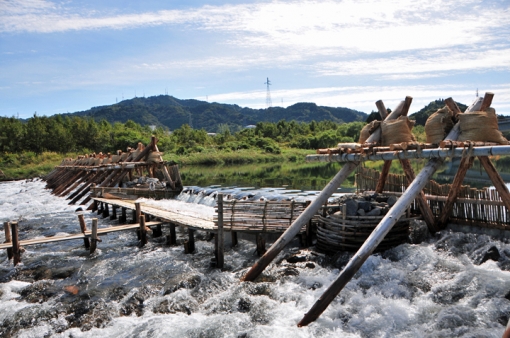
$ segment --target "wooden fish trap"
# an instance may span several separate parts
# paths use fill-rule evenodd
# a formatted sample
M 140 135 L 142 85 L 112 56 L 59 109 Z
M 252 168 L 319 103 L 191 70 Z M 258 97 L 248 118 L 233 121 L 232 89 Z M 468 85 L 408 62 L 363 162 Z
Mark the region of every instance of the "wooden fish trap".
M 146 176 L 152 178 L 157 178 L 165 184 L 165 188 L 161 189 L 158 193 L 153 193 L 154 189 L 147 188 L 145 193 L 142 189 L 135 191 L 144 197 L 148 195 L 165 197 L 175 195 L 181 192 L 183 187 L 178 167 L 175 163 L 164 162 L 157 146 L 158 139 L 153 136 L 150 144 L 145 147 L 142 143 L 138 143 L 138 147 L 134 149 L 128 148 L 128 152 L 123 153 L 119 150 L 115 155 L 109 154 L 88 154 L 80 156 L 76 159 L 66 159 L 44 178 L 47 183 L 46 187 L 52 190 L 52 193 L 58 196 L 65 196 L 72 201 L 68 204 L 85 204 L 92 198 L 88 195 L 92 188 L 110 188 L 119 187 L 126 181 L 131 181 L 136 177 Z M 116 190 L 115 193 L 129 195 L 135 192 Z
M 357 251 L 363 244 L 382 219 L 385 216 L 343 216 L 329 215 L 328 217 L 318 216 L 317 238 L 317 242 L 316 246 L 318 250 L 331 254 L 341 251 Z M 409 221 L 419 217 L 408 218 L 402 217 L 395 225 L 376 248 L 376 251 L 386 250 L 406 242 L 409 235 Z

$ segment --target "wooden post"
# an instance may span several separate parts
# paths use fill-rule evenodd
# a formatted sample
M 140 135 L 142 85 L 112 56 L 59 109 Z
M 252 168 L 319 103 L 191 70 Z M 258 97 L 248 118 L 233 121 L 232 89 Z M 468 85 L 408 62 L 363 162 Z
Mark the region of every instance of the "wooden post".
M 132 210 L 132 218 L 131 223 L 136 224 L 138 223 L 136 219 L 137 216 L 136 209 L 134 210 Z
M 415 197 L 417 202 L 423 218 L 430 232 L 433 233 L 437 232 L 439 229 L 436 225 L 435 219 L 434 215 L 427 202 L 425 197 L 425 193 L 422 191 Z M 401 159 L 400 162 L 404 171 L 407 180 L 409 185 L 412 183 L 415 178 L 415 175 L 409 160 L 407 159 Z
M 118 219 L 117 218 L 117 214 L 116 212 L 117 206 L 116 206 L 112 204 L 111 206 L 112 208 L 112 215 L 110 216 L 110 220 Z
M 238 239 L 237 232 L 235 231 L 231 231 L 231 237 L 232 247 L 235 247 L 238 243 Z
M 14 266 L 18 265 L 21 261 L 21 256 L 19 239 L 18 234 L 18 222 L 13 221 L 15 222 L 11 222 L 12 243 L 12 248 L 13 262 Z
M 97 218 L 93 218 L 92 221 L 92 229 L 90 242 L 90 246 L 89 250 L 90 254 L 93 254 L 95 251 L 97 247 L 97 243 L 99 240 L 98 235 L 97 237 L 98 225 L 98 220 Z
M 83 214 L 79 214 L 78 217 L 81 231 L 84 235 L 87 230 L 86 224 L 84 219 L 84 215 Z M 89 249 L 90 247 L 90 242 L 88 237 L 85 237 L 84 240 L 84 245 L 86 249 Z
M 99 206 L 97 210 L 97 213 L 98 215 L 102 213 L 104 208 L 104 204 L 105 203 L 101 202 L 100 201 Z
M 195 250 L 195 241 L 194 234 L 195 230 L 188 228 L 188 240 L 184 242 L 185 253 L 188 254 L 190 254 L 194 252 Z
M 140 221 L 141 217 L 141 206 L 139 202 L 136 202 L 135 205 L 135 221 L 134 223 L 136 224 L 142 222 Z
M 508 211 L 510 211 L 510 193 L 505 183 L 487 156 L 479 156 L 478 158 L 494 185 Z
M 384 164 L 378 181 L 376 187 L 375 192 L 377 193 L 381 193 L 383 192 L 386 181 L 392 162 L 392 160 L 386 160 L 388 161 L 384 161 Z
M 218 243 L 217 250 L 217 266 L 220 270 L 224 268 L 224 242 L 223 219 L 223 194 L 219 192 L 218 197 L 218 202 L 217 200 L 218 208 L 218 224 L 217 235 L 216 235 Z
M 364 243 L 344 268 L 338 277 L 329 287 L 298 324 L 299 327 L 305 326 L 314 321 L 319 317 L 343 288 L 351 279 L 375 249 L 382 241 L 386 235 L 405 212 L 407 208 L 428 183 L 429 179 L 444 161 L 440 158 L 432 158 L 428 162 L 381 221 Z M 447 136 L 445 140 L 456 140 L 460 133 L 458 122 Z M 476 106 L 481 101 L 477 99 L 468 109 L 476 110 Z
M 93 200 L 92 207 L 91 211 L 93 212 L 98 210 L 98 204 L 96 200 Z
M 170 233 L 167 237 L 167 244 L 171 245 L 175 245 L 176 243 L 176 235 L 175 224 L 171 223 L 169 225 L 170 229 Z
M 259 257 L 263 255 L 266 251 L 266 246 L 265 248 L 266 241 L 264 236 L 262 233 L 258 233 L 257 232 L 256 237 L 257 253 Z
M 140 225 L 139 229 L 140 235 L 140 245 L 141 247 L 145 246 L 146 243 L 147 245 L 147 233 L 145 225 L 145 217 L 140 217 Z
M 444 204 L 443 209 L 439 217 L 438 222 L 438 228 L 443 230 L 446 226 L 455 202 L 456 202 L 462 183 L 467 172 L 472 165 L 474 158 L 472 157 L 465 157 L 462 158 L 457 172 L 450 187 L 447 198 L 446 202 Z
M 11 233 L 11 224 L 8 222 L 4 222 L 4 226 L 5 240 L 6 238 L 5 243 L 10 243 L 12 242 Z M 12 259 L 13 255 L 13 253 L 12 248 L 6 248 L 7 252 L 8 260 Z
M 102 214 L 103 218 L 105 218 L 109 216 L 109 205 L 106 203 L 104 203 L 104 206 Z
M 127 222 L 126 208 L 125 207 L 121 207 L 121 217 L 119 219 L 119 223 L 123 224 Z

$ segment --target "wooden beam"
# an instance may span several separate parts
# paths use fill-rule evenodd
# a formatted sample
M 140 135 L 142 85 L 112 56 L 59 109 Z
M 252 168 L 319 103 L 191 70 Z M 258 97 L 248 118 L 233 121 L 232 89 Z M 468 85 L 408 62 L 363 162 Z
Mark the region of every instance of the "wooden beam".
M 472 157 L 463 157 L 460 162 L 458 170 L 454 178 L 452 183 L 445 203 L 444 204 L 443 209 L 440 215 L 436 226 L 440 229 L 446 228 L 446 226 L 455 202 L 456 202 L 462 183 L 467 172 L 472 165 L 474 158 Z
M 147 233 L 145 223 L 146 223 L 145 218 L 146 217 L 140 217 L 139 231 L 140 237 L 140 246 L 142 247 L 146 245 L 147 243 Z
M 507 209 L 510 210 L 510 193 L 505 183 L 488 157 L 484 156 L 479 156 L 478 158 L 488 175 L 494 185 Z
M 425 197 L 425 192 L 424 194 L 423 189 L 416 197 L 417 202 L 423 218 L 430 232 L 433 233 L 437 232 L 439 229 L 436 227 L 434 214 L 430 208 Z M 416 177 L 409 160 L 402 159 L 400 162 L 404 171 L 407 180 L 409 185 L 413 182 Z
M 86 224 L 84 219 L 84 215 L 83 214 L 79 214 L 78 217 L 81 231 L 84 235 L 87 230 Z M 89 249 L 90 247 L 90 242 L 88 237 L 85 237 L 84 240 L 84 245 L 86 249 Z
M 386 181 L 392 162 L 392 160 L 386 160 L 388 161 L 384 161 L 383 167 L 381 171 L 381 173 L 376 186 L 375 192 L 378 193 L 382 193 L 382 190 L 383 192 Z
M 14 266 L 18 265 L 21 261 L 21 256 L 19 239 L 18 234 L 18 222 L 11 222 L 12 246 L 13 262 Z
M 8 222 L 4 222 L 5 243 L 10 243 L 12 242 L 11 231 L 11 224 Z M 7 252 L 8 260 L 12 259 L 13 255 L 12 248 L 6 248 Z
M 92 221 L 92 230 L 90 242 L 89 253 L 92 254 L 94 253 L 97 247 L 97 242 L 101 239 L 99 239 L 97 234 L 98 230 L 98 220 L 97 218 L 93 218 Z

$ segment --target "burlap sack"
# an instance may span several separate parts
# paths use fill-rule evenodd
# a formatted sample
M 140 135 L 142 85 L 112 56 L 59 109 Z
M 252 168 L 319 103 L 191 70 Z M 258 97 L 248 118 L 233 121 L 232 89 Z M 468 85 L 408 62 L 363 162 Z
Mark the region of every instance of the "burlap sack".
M 401 116 L 397 119 L 393 120 L 387 120 L 383 121 L 381 125 L 382 130 L 382 145 L 387 146 L 398 143 L 407 142 L 415 142 L 416 140 L 414 136 L 411 131 L 414 126 L 415 122 L 410 120 L 407 116 Z
M 508 140 L 504 138 L 501 132 L 499 131 L 497 117 L 493 108 L 489 108 L 485 111 L 477 111 L 459 115 L 460 135 L 457 141 L 470 141 L 493 142 L 505 145 L 509 144 Z
M 363 127 L 363 128 L 360 132 L 360 136 L 358 142 L 358 143 L 362 144 L 366 142 L 366 141 L 375 130 L 380 126 L 381 122 L 382 121 L 374 120 Z
M 453 127 L 454 125 L 452 118 L 453 114 L 452 113 L 446 106 L 438 110 L 429 117 L 426 122 L 425 128 L 427 143 L 439 144 L 447 135 Z
M 159 163 L 161 161 L 161 157 L 162 153 L 160 152 L 152 151 L 149 155 L 147 161 L 147 163 Z

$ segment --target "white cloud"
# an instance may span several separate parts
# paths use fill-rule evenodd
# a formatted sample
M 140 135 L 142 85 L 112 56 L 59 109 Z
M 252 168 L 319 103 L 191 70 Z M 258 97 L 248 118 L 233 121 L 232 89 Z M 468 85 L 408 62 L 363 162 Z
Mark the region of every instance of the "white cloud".
M 279 106 L 282 98 L 284 102 L 284 106 L 288 106 L 298 102 L 313 102 L 319 105 L 329 106 L 346 107 L 366 112 L 376 110 L 375 102 L 382 99 L 386 106 L 392 109 L 407 95 L 413 97 L 413 103 L 410 112 L 416 112 L 433 100 L 450 97 L 459 102 L 469 104 L 475 99 L 475 89 L 464 85 L 447 84 L 442 85 L 400 86 L 360 86 L 316 88 L 307 88 L 292 90 L 282 90 L 270 91 L 275 106 Z M 224 102 L 230 102 L 255 108 L 265 108 L 265 99 L 266 91 L 234 92 L 208 96 L 209 101 Z M 488 89 L 495 94 L 493 106 L 499 114 L 510 115 L 510 83 L 494 86 Z M 481 88 L 480 95 L 484 93 Z
M 497 8 L 488 5 L 472 10 L 481 1 L 471 0 L 461 2 L 416 0 L 380 2 L 375 0 L 361 1 L 280 1 L 218 6 L 206 6 L 184 10 L 164 10 L 142 13 L 116 14 L 100 16 L 95 12 L 84 13 L 68 8 L 63 8 L 47 1 L 31 1 L 27 3 L 23 1 L 7 1 L 8 5 L 0 10 L 0 32 L 27 32 L 42 33 L 92 29 L 122 29 L 156 25 L 185 24 L 188 29 L 202 29 L 231 34 L 228 41 L 236 46 L 278 48 L 292 47 L 296 50 L 318 53 L 339 53 L 339 48 L 351 53 L 360 51 L 381 52 L 450 47 L 455 45 L 470 44 L 495 38 L 499 27 L 508 27 L 510 20 L 507 8 Z

